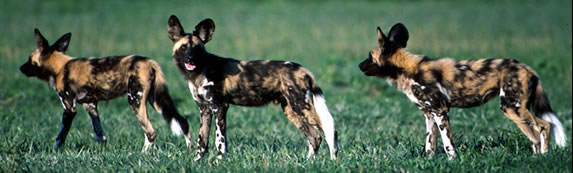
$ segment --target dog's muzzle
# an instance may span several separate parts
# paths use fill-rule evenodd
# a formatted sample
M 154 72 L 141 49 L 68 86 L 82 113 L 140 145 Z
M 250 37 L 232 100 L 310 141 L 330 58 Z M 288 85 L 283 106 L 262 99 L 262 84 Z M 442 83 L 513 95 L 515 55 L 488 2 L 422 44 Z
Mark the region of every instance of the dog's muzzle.
M 186 70 L 191 71 L 195 70 L 196 66 L 194 62 L 192 61 L 192 57 L 188 56 L 189 57 L 186 57 L 184 61 L 184 65 Z

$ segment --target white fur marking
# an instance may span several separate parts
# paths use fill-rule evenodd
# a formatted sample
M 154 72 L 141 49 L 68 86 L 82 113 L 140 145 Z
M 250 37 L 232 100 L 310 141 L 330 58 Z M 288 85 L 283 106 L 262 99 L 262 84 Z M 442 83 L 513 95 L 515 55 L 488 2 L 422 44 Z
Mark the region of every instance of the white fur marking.
M 197 101 L 199 101 L 197 96 L 195 92 L 196 88 L 194 84 L 192 82 L 188 82 L 188 86 L 190 91 L 192 95 L 194 100 Z
M 310 90 L 307 90 L 305 96 L 305 103 L 308 103 L 310 98 L 311 92 L 310 94 Z
M 76 98 L 81 100 L 82 99 L 86 97 L 87 96 L 87 92 L 80 92 L 76 97 Z
M 309 141 L 307 141 L 308 147 L 307 159 L 309 159 L 315 155 L 315 153 L 313 147 Z
M 550 123 L 551 125 L 551 135 L 554 137 L 555 141 L 556 144 L 561 147 L 565 147 L 566 145 L 566 137 L 563 125 L 561 123 L 557 117 L 554 113 L 545 113 L 541 115 L 541 117 L 542 119 Z
M 450 99 L 450 97 L 447 89 L 443 87 L 440 83 L 436 83 L 436 87 L 438 87 L 438 88 L 442 94 L 446 97 L 447 101 L 451 100 Z
M 224 137 L 222 134 L 221 130 L 221 126 L 220 128 L 217 118 L 215 121 L 216 129 L 216 137 L 215 144 L 218 151 L 222 153 L 222 155 L 218 155 L 218 159 L 222 159 L 226 152 L 226 147 L 224 142 L 221 141 L 226 139 Z M 221 146 L 220 148 L 218 147 Z
M 431 106 L 431 102 L 427 101 L 424 102 L 424 103 L 429 106 Z
M 414 103 L 418 103 L 419 101 L 414 95 L 411 90 L 411 87 L 405 87 L 407 88 L 401 87 L 399 89 L 404 92 L 409 99 L 410 100 Z M 425 88 L 425 87 L 420 85 L 419 83 L 415 82 L 414 83 L 413 81 L 412 86 L 421 86 L 421 88 Z M 411 79 L 410 81 L 412 81 Z
M 146 136 L 145 139 L 144 148 L 143 146 L 142 152 L 147 152 L 152 145 L 153 143 L 148 140 L 147 135 L 144 136 Z
M 468 67 L 464 65 L 459 68 L 461 70 L 466 70 Z
M 544 133 L 540 133 L 540 143 L 541 153 L 544 153 L 548 151 L 548 148 L 545 148 L 543 147 L 546 141 L 545 142 L 545 138 L 543 134 Z
M 434 147 L 430 141 L 430 137 L 436 135 L 433 131 L 433 127 L 436 126 L 436 125 L 433 119 L 427 119 L 425 120 L 426 126 L 426 130 L 428 135 L 426 137 L 426 143 L 425 148 L 426 152 L 433 154 L 434 151 L 431 149 Z
M 171 129 L 175 136 L 180 136 L 183 132 L 181 127 L 178 121 L 175 120 L 177 119 L 172 118 L 171 122 L 170 123 Z
M 185 138 L 186 146 L 189 148 L 191 148 L 192 143 L 191 138 L 191 136 L 186 134 L 185 133 Z
M 504 93 L 503 89 L 500 89 L 500 97 L 505 97 L 505 91 Z
M 206 87 L 212 86 L 215 84 L 211 81 L 209 81 L 205 78 L 199 85 L 201 87 L 195 87 L 193 84 L 193 88 L 192 92 L 195 100 L 199 102 L 203 102 L 205 101 L 209 102 L 212 101 L 212 97 L 206 98 L 208 90 L 207 91 Z M 191 90 L 191 85 L 190 88 Z M 196 91 L 193 91 L 194 90 Z
M 63 97 L 59 97 L 62 105 L 64 109 L 68 109 L 67 108 L 62 98 Z
M 452 139 L 449 138 L 447 134 L 447 128 L 443 129 L 439 129 L 440 133 L 444 147 L 444 151 L 447 153 L 449 161 L 450 159 L 451 161 L 454 157 L 455 159 L 456 154 L 455 150 L 453 146 Z M 442 124 L 442 122 L 443 116 L 434 116 L 434 121 L 435 121 L 437 126 L 443 125 Z M 434 112 L 433 114 L 435 114 Z M 448 149 L 449 147 L 449 151 Z
M 54 89 L 56 89 L 56 85 L 54 77 L 50 76 L 49 79 L 49 85 Z
M 289 65 L 293 63 L 289 61 L 287 61 L 283 63 L 286 65 Z

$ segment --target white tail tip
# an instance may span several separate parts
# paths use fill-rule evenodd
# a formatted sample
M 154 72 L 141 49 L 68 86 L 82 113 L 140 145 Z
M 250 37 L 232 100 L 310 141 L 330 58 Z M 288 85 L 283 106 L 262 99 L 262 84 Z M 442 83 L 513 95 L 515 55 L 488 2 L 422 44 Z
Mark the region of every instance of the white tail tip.
M 566 145 L 566 137 L 563 125 L 561 123 L 554 113 L 545 113 L 541 115 L 541 117 L 542 119 L 550 123 L 551 125 L 551 134 L 554 138 L 557 145 L 561 147 L 565 147 Z
M 174 135 L 179 136 L 183 133 L 182 130 L 181 125 L 180 127 L 179 122 L 174 119 L 172 119 L 170 123 L 171 129 L 174 134 Z
M 329 146 L 331 160 L 336 160 L 336 154 L 338 149 L 338 145 L 335 128 L 334 120 L 328 109 L 328 108 L 325 102 L 324 96 L 322 94 L 318 94 L 314 95 L 313 93 L 313 101 L 315 110 L 317 113 L 319 117 L 324 133 L 324 135 Z

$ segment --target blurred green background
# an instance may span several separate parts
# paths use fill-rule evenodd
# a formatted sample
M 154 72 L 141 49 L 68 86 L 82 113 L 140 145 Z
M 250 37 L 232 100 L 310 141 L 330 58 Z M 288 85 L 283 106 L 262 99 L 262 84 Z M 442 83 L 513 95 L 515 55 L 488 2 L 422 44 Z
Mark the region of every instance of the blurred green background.
M 496 58 L 514 58 L 533 67 L 539 74 L 555 111 L 565 127 L 567 136 L 571 138 L 572 120 L 572 2 L 567 0 L 531 1 L 506 0 L 496 1 L 433 1 L 429 0 L 391 1 L 153 1 L 118 0 L 112 1 L 67 0 L 0 0 L 0 172 L 27 171 L 144 171 L 179 172 L 185 170 L 192 172 L 229 171 L 279 171 L 300 172 L 304 171 L 339 172 L 354 171 L 417 172 L 421 171 L 448 172 L 523 172 L 572 172 L 571 141 L 565 149 L 555 146 L 545 155 L 533 154 L 528 140 L 511 121 L 504 117 L 499 108 L 499 98 L 479 108 L 463 109 L 452 109 L 450 117 L 459 157 L 449 162 L 440 142 L 437 155 L 432 158 L 425 157 L 423 150 L 425 131 L 424 119 L 421 112 L 401 93 L 387 84 L 384 80 L 363 76 L 357 66 L 376 44 L 376 27 L 380 26 L 387 33 L 393 24 L 400 22 L 406 25 L 410 33 L 408 48 L 410 52 L 436 57 L 451 57 L 457 59 Z M 324 93 L 340 135 L 340 151 L 338 160 L 330 162 L 325 142 L 315 159 L 305 160 L 307 146 L 304 136 L 287 120 L 278 106 L 270 105 L 260 108 L 231 107 L 228 114 L 228 141 L 229 149 L 227 160 L 218 164 L 214 163 L 216 153 L 211 139 L 211 154 L 199 162 L 192 162 L 193 152 L 186 151 L 183 137 L 174 137 L 158 113 L 150 111 L 150 117 L 159 136 L 150 153 L 140 153 L 145 137 L 124 97 L 100 103 L 99 109 L 108 142 L 104 151 L 100 151 L 92 135 L 91 121 L 84 110 L 80 108 L 63 150 L 52 151 L 61 120 L 62 109 L 57 94 L 45 83 L 33 78 L 27 78 L 17 70 L 35 48 L 33 29 L 38 28 L 51 43 L 67 32 L 73 33 L 67 54 L 76 57 L 94 57 L 135 54 L 151 57 L 162 66 L 178 109 L 188 119 L 195 139 L 198 131 L 198 110 L 181 75 L 176 68 L 171 57 L 172 42 L 167 37 L 167 19 L 172 14 L 177 15 L 188 33 L 203 18 L 212 18 L 216 25 L 214 37 L 206 46 L 212 54 L 244 60 L 267 59 L 295 61 L 303 65 L 313 72 Z

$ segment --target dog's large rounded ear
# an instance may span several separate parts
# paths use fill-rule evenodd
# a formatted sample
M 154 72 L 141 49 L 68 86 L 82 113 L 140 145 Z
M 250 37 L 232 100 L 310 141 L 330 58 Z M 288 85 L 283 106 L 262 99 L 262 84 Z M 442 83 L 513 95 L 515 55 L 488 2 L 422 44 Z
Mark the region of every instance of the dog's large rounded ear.
M 405 26 L 401 23 L 396 23 L 391 29 L 389 33 L 389 40 L 396 43 L 401 47 L 405 47 L 407 46 L 407 42 L 409 38 L 409 34 L 408 31 Z
M 36 44 L 36 48 L 42 52 L 48 49 L 49 45 L 48 41 L 45 39 L 37 28 L 34 29 Z
M 52 46 L 53 50 L 61 52 L 65 52 L 67 50 L 71 37 L 71 33 L 68 32 L 59 38 Z
M 377 27 L 377 34 L 379 45 L 379 47 L 384 47 L 386 41 L 387 43 L 388 39 L 386 36 L 385 36 L 380 27 Z
M 213 20 L 209 18 L 205 19 L 195 26 L 195 31 L 192 33 L 197 36 L 205 43 L 206 43 L 211 40 L 213 34 L 215 30 L 215 25 Z
M 183 28 L 180 23 L 180 22 L 176 16 L 175 15 L 171 15 L 168 21 L 168 28 L 169 38 L 174 42 L 185 36 L 185 33 Z

